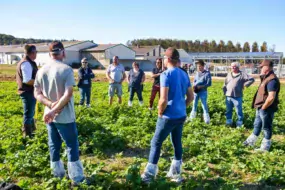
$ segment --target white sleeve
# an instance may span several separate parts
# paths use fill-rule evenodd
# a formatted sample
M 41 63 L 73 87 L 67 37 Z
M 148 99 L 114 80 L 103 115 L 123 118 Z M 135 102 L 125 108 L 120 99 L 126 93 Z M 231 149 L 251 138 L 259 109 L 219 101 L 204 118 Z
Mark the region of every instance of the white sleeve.
M 26 83 L 32 79 L 32 70 L 33 70 L 31 65 L 30 63 L 26 61 L 27 62 L 23 62 L 21 65 L 21 67 L 23 78 L 23 83 Z

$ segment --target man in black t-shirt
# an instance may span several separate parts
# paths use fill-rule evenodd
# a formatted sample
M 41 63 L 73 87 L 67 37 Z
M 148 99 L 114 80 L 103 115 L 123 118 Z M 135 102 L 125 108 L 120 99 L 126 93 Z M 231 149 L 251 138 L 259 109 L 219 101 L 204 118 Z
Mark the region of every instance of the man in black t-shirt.
M 258 150 L 263 151 L 269 151 L 272 143 L 271 138 L 272 138 L 273 124 L 274 113 L 278 110 L 279 97 L 278 97 L 280 90 L 280 81 L 274 73 L 273 68 L 273 62 L 268 60 L 264 60 L 260 65 L 261 69 L 261 83 L 255 95 L 252 103 L 252 107 L 256 109 L 256 115 L 254 123 L 254 129 L 252 133 L 246 140 L 244 143 L 245 146 L 254 146 L 262 130 L 264 133 L 264 137 Z
M 162 60 L 161 58 L 157 58 L 156 61 L 156 68 L 154 68 L 152 72 L 152 76 L 150 77 L 154 78 L 154 82 L 152 88 L 152 90 L 150 99 L 150 103 L 149 110 L 152 110 L 153 108 L 153 103 L 157 93 L 159 93 L 160 96 L 160 75 L 163 71 L 162 66 Z

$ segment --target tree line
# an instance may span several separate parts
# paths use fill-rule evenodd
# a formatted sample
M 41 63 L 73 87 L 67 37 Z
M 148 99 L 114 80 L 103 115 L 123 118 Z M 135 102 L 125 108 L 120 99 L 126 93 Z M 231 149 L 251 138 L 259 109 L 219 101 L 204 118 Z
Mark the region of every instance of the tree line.
M 0 45 L 12 45 L 27 44 L 44 43 L 49 43 L 53 41 L 53 39 L 41 39 L 27 38 L 29 39 L 25 38 L 18 38 L 11 35 L 4 34 L 0 34 Z M 58 41 L 67 41 L 69 40 L 62 39 L 60 40 Z M 72 40 L 70 41 L 74 41 L 76 40 Z
M 226 42 L 222 40 L 221 39 L 218 43 L 214 40 L 210 41 L 206 40 L 202 41 L 198 40 L 192 41 L 194 40 L 186 40 L 166 39 L 159 39 L 151 38 L 147 39 L 135 39 L 131 41 L 129 40 L 126 45 L 133 46 L 147 46 L 160 45 L 164 48 L 170 47 L 174 47 L 179 49 L 183 49 L 188 52 L 262 52 L 275 51 L 275 47 L 273 45 L 273 48 L 268 48 L 266 41 L 262 43 L 260 47 L 257 42 L 253 42 L 252 45 L 248 42 L 246 42 L 242 45 L 238 42 L 235 44 L 230 40 Z

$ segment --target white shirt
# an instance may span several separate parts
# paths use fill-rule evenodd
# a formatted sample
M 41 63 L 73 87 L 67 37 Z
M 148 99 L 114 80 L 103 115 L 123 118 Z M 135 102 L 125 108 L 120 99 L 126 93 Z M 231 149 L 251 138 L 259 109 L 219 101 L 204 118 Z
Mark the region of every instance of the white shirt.
M 22 73 L 23 79 L 23 83 L 26 83 L 32 79 L 32 73 L 33 69 L 31 65 L 28 61 L 26 61 L 22 63 L 21 66 Z
M 121 82 L 121 81 L 123 77 L 123 75 L 125 71 L 124 66 L 121 64 L 117 64 L 119 65 L 115 66 L 112 64 L 108 66 L 107 73 L 110 73 L 110 77 L 116 82 Z

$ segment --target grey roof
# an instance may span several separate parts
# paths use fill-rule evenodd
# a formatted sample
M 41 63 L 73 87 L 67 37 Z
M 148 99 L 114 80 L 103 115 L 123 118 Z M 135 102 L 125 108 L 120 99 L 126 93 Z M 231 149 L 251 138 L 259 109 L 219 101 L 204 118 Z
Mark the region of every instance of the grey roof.
M 146 54 L 154 49 L 160 45 L 155 45 L 157 46 L 131 46 L 131 50 L 132 48 L 136 53 L 136 55 L 146 55 Z
M 281 52 L 223 52 L 219 53 L 188 53 L 191 57 L 196 59 L 201 58 L 201 59 L 204 58 L 243 58 L 241 57 L 250 58 L 281 58 L 283 57 L 283 53 Z
M 9 45 L 7 46 L 0 46 L 0 52 L 7 53 L 23 53 L 24 51 L 24 45 Z M 40 52 L 49 52 L 49 43 L 39 43 L 37 44 L 33 44 L 37 47 L 37 51 Z M 65 48 L 66 48 L 79 44 L 86 42 L 84 41 L 68 41 L 66 42 L 62 42 Z
M 105 51 L 105 50 L 115 46 L 119 45 L 121 44 L 97 44 L 97 46 L 92 48 L 86 49 L 83 51 Z

